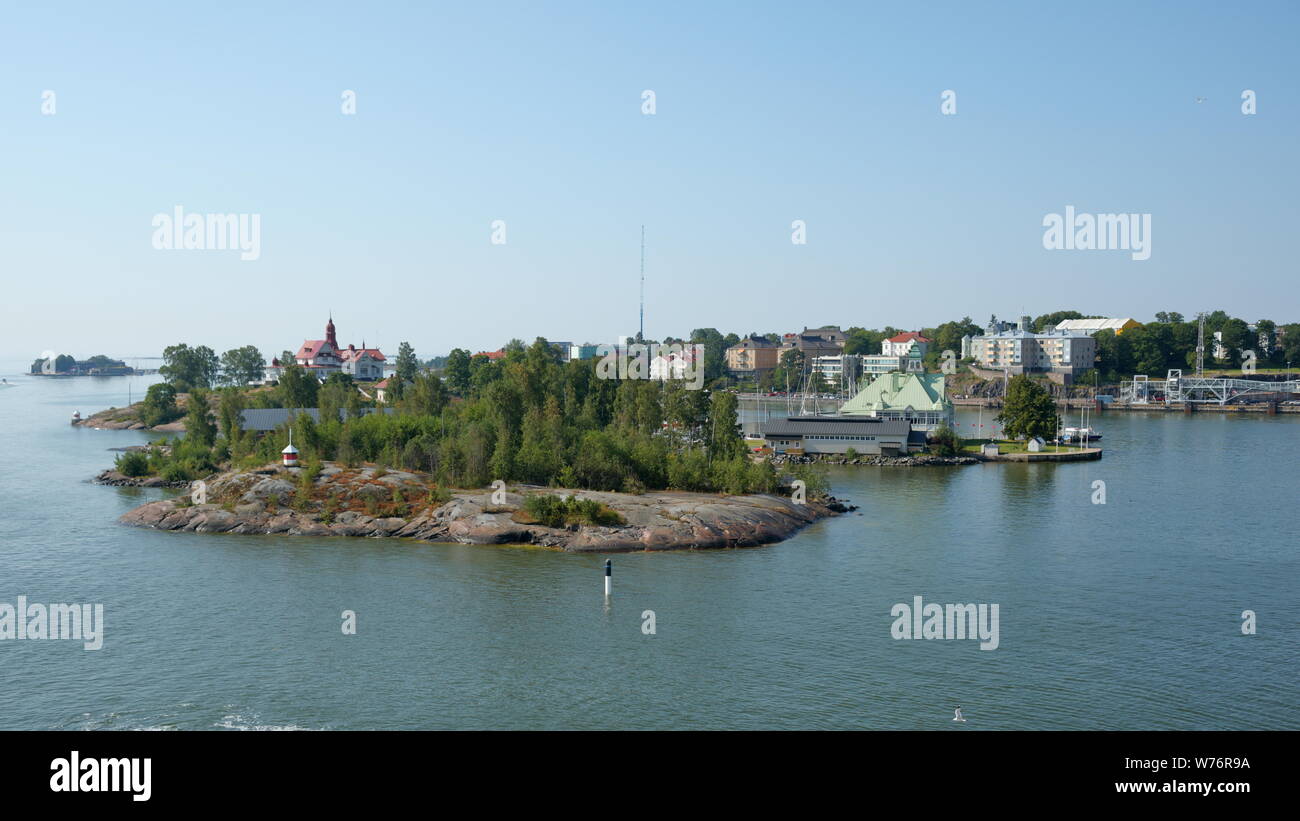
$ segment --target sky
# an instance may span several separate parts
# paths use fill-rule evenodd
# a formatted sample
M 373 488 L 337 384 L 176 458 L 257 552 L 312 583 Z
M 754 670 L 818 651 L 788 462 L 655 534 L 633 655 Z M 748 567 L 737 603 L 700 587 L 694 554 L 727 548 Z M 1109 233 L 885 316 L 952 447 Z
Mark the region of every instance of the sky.
M 641 226 L 645 225 L 645 334 L 652 340 L 711 326 L 724 332 L 785 332 L 823 325 L 918 328 L 970 315 L 978 322 L 1065 310 L 1148 319 L 1157 311 L 1225 310 L 1248 320 L 1300 321 L 1295 263 L 1300 3 L 1091 3 L 1068 8 L 1034 3 L 220 3 L 51 3 L 8 5 L 0 18 L 0 356 L 23 359 L 51 349 L 76 355 L 153 356 L 177 341 L 222 350 L 253 343 L 269 357 L 320 335 L 331 311 L 342 342 L 395 348 L 408 340 L 425 359 L 459 347 L 493 351 L 511 338 L 603 342 L 637 332 Z M 1043 218 L 1070 206 L 1078 212 L 1150 214 L 1151 258 L 1137 261 L 1125 250 L 1047 250 Z M 232 250 L 155 248 L 155 214 L 256 215 L 261 229 L 256 260 Z M 1255 92 L 1256 114 L 1242 113 L 1245 89 Z M 955 91 L 956 113 L 942 113 L 944 91 Z M 794 220 L 804 222 L 806 243 L 792 243 Z M 343 114 L 344 91 L 355 92 L 355 114 Z M 495 220 L 505 222 L 504 244 L 492 242 Z M 644 113 L 643 91 L 654 91 L 654 114 Z

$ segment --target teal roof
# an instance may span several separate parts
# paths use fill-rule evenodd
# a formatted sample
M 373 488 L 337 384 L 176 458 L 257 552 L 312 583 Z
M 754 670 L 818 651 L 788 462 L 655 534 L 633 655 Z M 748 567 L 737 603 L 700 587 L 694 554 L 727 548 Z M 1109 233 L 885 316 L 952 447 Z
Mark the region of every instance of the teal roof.
M 917 411 L 946 411 L 950 406 L 946 394 L 946 387 L 943 374 L 925 374 L 892 372 L 880 375 L 854 397 L 841 407 L 840 413 L 865 415 L 888 410 L 900 410 L 910 407 Z

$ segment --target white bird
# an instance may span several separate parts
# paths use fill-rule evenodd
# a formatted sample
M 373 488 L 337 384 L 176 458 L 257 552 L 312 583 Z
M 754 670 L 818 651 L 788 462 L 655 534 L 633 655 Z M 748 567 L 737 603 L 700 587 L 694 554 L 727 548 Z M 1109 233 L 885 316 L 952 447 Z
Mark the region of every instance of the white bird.
M 1207 98 L 1199 96 L 1195 98 L 1195 102 L 1199 104 L 1205 102 Z
M 962 709 L 959 705 L 955 710 L 955 716 L 953 719 L 954 722 L 966 722 L 966 720 L 962 714 Z

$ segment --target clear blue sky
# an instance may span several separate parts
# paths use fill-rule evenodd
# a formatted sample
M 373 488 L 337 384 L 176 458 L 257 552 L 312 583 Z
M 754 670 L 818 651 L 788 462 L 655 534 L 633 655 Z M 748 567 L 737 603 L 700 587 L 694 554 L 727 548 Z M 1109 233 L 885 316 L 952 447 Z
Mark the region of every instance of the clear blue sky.
M 1250 320 L 1300 321 L 1295 262 L 1300 8 L 1296 3 L 889 4 L 508 3 L 308 4 L 43 3 L 8 6 L 0 23 L 0 244 L 5 285 L 0 353 L 20 359 L 50 348 L 75 354 L 149 355 L 178 340 L 222 349 L 253 343 L 269 356 L 319 333 L 331 308 L 343 341 L 395 347 L 407 339 L 426 357 L 458 347 L 494 349 L 511 337 L 601 342 L 636 330 L 639 225 L 647 225 L 647 335 L 656 338 L 710 325 L 725 332 L 782 331 L 822 324 L 917 327 L 969 315 L 977 319 L 1065 309 L 1146 318 L 1158 310 L 1224 309 Z M 243 263 L 235 252 L 154 250 L 150 218 L 178 204 L 188 211 L 261 214 L 261 259 Z M 1150 212 L 1154 250 L 1146 262 L 1119 251 L 1045 251 L 1041 219 L 1069 204 L 1084 212 Z M 508 244 L 488 242 L 493 219 L 507 220 Z M 1241 115 L 1242 89 L 1258 93 L 1258 115 Z M 957 91 L 958 114 L 940 115 L 940 93 Z M 807 221 L 808 245 L 790 244 L 793 219 Z M 357 115 L 340 114 L 342 90 L 357 91 Z M 641 90 L 657 92 L 657 114 L 641 114 Z M 55 90 L 57 114 L 41 116 L 41 92 Z

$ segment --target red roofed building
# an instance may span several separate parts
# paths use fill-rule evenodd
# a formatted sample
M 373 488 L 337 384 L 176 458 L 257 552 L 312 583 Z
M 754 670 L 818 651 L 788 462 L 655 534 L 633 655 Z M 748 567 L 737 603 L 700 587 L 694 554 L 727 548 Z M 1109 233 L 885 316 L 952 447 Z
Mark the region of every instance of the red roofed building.
M 501 360 L 506 354 L 503 348 L 498 350 L 491 352 L 480 352 L 474 355 L 477 356 L 486 356 L 491 361 Z
M 920 356 L 924 357 L 927 352 L 931 340 L 916 332 L 901 333 L 882 342 L 881 355 L 886 356 L 908 356 L 914 345 L 919 351 Z
M 360 348 L 350 344 L 342 349 L 337 340 L 335 325 L 330 317 L 325 329 L 325 339 L 305 339 L 294 357 L 296 363 L 323 378 L 333 372 L 344 372 L 359 381 L 373 381 L 381 379 L 386 358 L 379 349 L 366 347 L 364 341 Z M 268 381 L 277 380 L 284 366 L 278 359 L 273 361 L 266 374 Z

